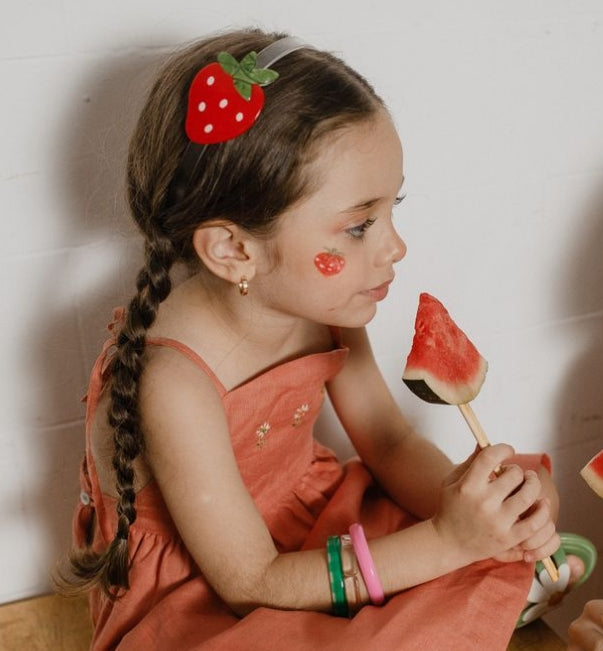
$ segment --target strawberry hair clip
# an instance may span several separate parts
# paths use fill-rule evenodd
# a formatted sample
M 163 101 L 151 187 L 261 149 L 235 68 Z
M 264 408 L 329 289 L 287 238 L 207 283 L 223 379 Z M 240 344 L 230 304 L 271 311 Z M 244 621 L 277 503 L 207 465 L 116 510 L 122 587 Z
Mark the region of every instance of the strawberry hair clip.
M 235 138 L 249 130 L 256 122 L 264 106 L 264 95 L 263 88 L 276 80 L 279 74 L 269 67 L 292 52 L 309 46 L 296 37 L 288 36 L 273 42 L 258 53 L 250 52 L 239 62 L 229 52 L 219 52 L 216 61 L 205 66 L 195 75 L 189 90 L 185 129 L 189 141 L 176 174 L 174 185 L 180 186 L 180 191 L 193 178 L 207 145 L 225 142 Z

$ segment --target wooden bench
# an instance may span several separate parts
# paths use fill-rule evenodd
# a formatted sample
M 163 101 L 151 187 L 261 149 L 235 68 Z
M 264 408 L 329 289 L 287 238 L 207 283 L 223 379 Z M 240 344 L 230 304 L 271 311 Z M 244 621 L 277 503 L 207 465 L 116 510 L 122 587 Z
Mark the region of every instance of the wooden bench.
M 92 635 L 92 629 L 89 618 L 86 598 L 67 599 L 57 595 L 43 596 L 0 606 L 0 650 L 5 651 L 85 651 L 89 648 Z M 507 651 L 563 651 L 566 647 L 564 643 L 543 621 L 539 620 L 515 632 Z

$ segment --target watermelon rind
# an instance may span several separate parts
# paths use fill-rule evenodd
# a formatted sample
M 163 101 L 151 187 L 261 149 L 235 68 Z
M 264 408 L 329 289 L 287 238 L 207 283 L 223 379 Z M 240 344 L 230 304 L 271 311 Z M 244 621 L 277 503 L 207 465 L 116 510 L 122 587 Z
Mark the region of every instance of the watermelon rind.
M 478 394 L 484 381 L 488 367 L 487 363 L 466 335 L 453 320 L 443 304 L 432 296 L 424 292 L 420 295 L 415 324 L 415 332 L 411 349 L 406 361 L 406 365 L 402 378 L 410 390 L 422 399 L 430 403 L 459 405 L 471 402 Z
M 414 394 L 426 402 L 434 404 L 449 404 L 438 396 L 434 391 L 432 391 L 424 379 L 410 379 L 403 377 L 403 381 Z
M 486 360 L 482 358 L 478 368 L 471 381 L 463 383 L 457 383 L 453 386 L 449 383 L 438 379 L 424 369 L 406 369 L 402 378 L 404 382 L 413 393 L 425 401 L 434 404 L 445 404 L 452 405 L 467 404 L 476 398 L 483 384 L 488 368 Z
M 580 474 L 587 483 L 599 497 L 603 498 L 603 449 L 598 454 L 593 457 L 584 467 L 580 472 Z

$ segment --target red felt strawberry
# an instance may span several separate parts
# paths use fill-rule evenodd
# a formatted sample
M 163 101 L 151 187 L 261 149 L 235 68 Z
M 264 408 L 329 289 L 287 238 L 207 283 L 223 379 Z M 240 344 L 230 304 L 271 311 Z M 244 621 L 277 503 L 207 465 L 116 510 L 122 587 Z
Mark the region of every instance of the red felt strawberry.
M 342 254 L 335 249 L 326 249 L 326 251 L 317 254 L 314 259 L 314 264 L 321 273 L 326 276 L 331 276 L 340 273 L 345 265 L 345 260 Z
M 261 87 L 269 84 L 279 76 L 273 70 L 256 68 L 256 53 L 252 52 L 246 55 L 240 63 L 227 52 L 222 52 L 217 56 L 218 62 L 209 64 L 200 70 L 194 78 L 189 91 L 188 107 L 185 125 L 186 134 L 192 142 L 200 144 L 209 144 L 227 141 L 240 135 L 249 129 L 256 121 L 264 105 L 264 93 Z

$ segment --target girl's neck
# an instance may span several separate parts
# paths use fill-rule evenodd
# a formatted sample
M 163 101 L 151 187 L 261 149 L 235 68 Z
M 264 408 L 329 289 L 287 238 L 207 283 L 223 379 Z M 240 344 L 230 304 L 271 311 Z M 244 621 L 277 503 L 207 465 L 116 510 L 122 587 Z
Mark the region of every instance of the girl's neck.
M 186 280 L 176 287 L 160 308 L 158 319 L 148 334 L 173 338 L 183 342 L 198 352 L 218 376 L 225 386 L 235 386 L 268 368 L 301 356 L 331 349 L 332 342 L 328 328 L 293 316 L 272 311 L 257 301 L 251 292 L 248 296 L 240 296 L 237 288 L 218 281 L 208 281 L 205 275 L 198 274 Z

